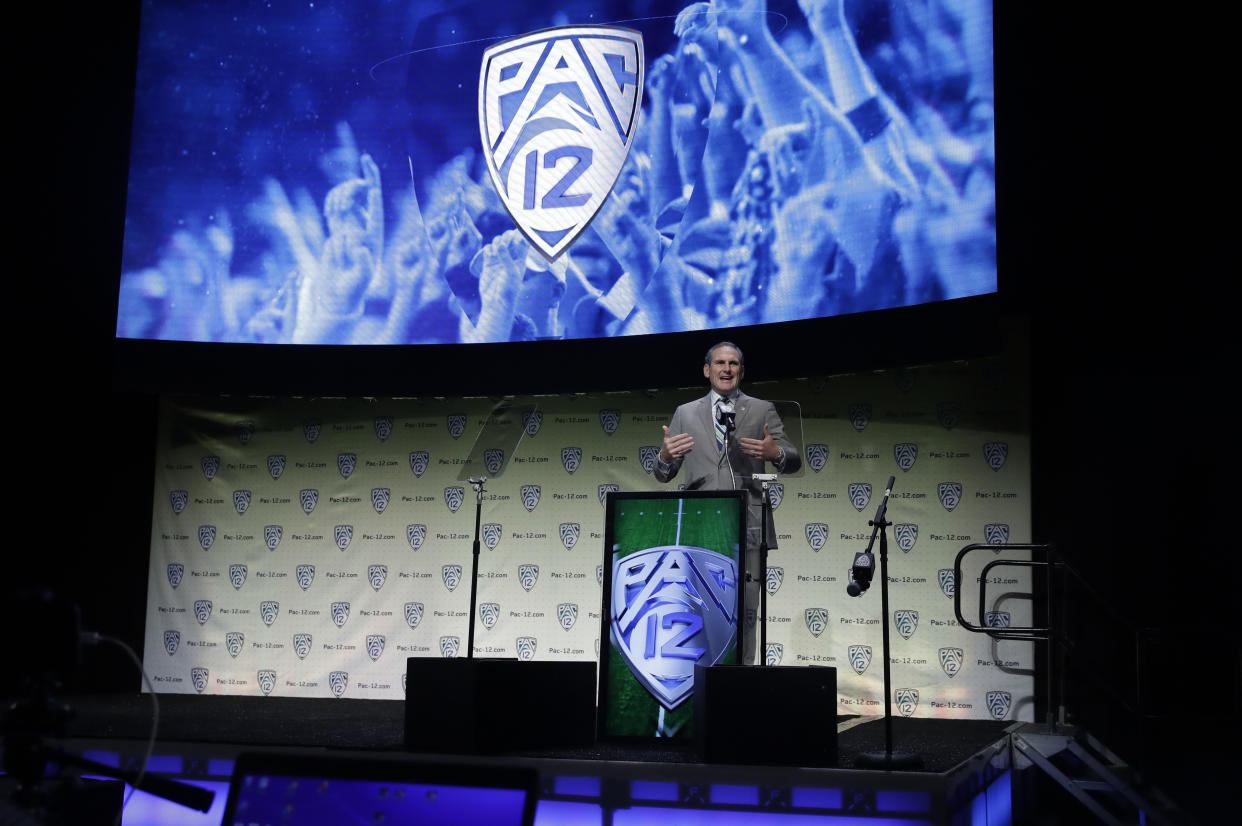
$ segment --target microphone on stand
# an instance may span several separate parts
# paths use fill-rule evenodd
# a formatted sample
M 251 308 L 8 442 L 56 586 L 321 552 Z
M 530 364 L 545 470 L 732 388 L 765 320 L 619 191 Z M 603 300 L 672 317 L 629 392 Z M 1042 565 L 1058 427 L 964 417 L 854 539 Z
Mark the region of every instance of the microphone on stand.
M 874 574 L 875 563 L 874 556 L 871 551 L 882 524 L 886 524 L 885 519 L 886 508 L 895 480 L 895 476 L 890 476 L 885 489 L 875 517 L 870 523 L 873 528 L 870 540 L 866 549 L 855 554 L 849 574 L 849 582 L 847 586 L 847 594 L 852 597 L 858 597 L 869 588 Z
M 725 401 L 720 404 L 718 420 L 724 427 L 727 434 L 734 432 L 736 428 L 735 419 L 736 414 L 734 410 L 732 401 Z
M 847 594 L 852 597 L 858 597 L 869 588 L 874 574 L 874 556 L 869 549 L 855 554 L 849 576 L 850 580 L 847 586 Z

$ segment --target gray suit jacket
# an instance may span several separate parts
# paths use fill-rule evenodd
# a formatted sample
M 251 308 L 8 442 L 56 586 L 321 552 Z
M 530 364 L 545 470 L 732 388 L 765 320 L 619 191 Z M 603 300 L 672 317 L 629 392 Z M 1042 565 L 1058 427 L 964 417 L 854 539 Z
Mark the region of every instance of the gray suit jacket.
M 736 429 L 729 437 L 728 462 L 724 452 L 717 449 L 711 392 L 705 396 L 677 408 L 669 426 L 671 434 L 687 433 L 694 439 L 695 447 L 690 453 L 662 468 L 658 460 L 653 474 L 659 482 L 670 482 L 683 468 L 686 489 L 727 490 L 735 487 L 749 491 L 747 523 L 757 540 L 761 514 L 761 484 L 749 478 L 754 474 L 766 472 L 763 461 L 744 455 L 736 441 L 740 437 L 762 439 L 764 423 L 774 440 L 784 451 L 783 466 L 776 472 L 791 473 L 800 469 L 801 459 L 796 449 L 786 437 L 783 424 L 772 403 L 740 393 L 734 404 Z M 769 518 L 768 548 L 776 548 L 774 521 Z

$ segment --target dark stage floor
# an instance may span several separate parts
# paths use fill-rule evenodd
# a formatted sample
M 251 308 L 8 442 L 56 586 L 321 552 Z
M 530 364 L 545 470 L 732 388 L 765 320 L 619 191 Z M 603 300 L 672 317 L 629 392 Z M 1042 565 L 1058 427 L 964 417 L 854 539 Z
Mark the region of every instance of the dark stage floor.
M 320 747 L 374 751 L 403 749 L 404 704 L 398 701 L 232 697 L 163 694 L 159 696 L 160 714 L 158 739 L 163 742 L 210 743 L 233 747 Z M 925 773 L 944 773 L 1001 739 L 1010 722 L 897 718 L 893 719 L 894 749 L 918 754 L 923 760 Z M 112 694 L 69 698 L 71 712 L 65 738 L 119 741 L 143 741 L 150 735 L 151 705 L 149 696 Z M 691 744 L 640 748 L 629 745 L 599 743 L 587 748 L 519 752 L 520 756 L 593 760 L 689 763 L 698 762 Z M 851 768 L 858 754 L 884 750 L 884 727 L 881 719 L 842 717 L 838 719 L 838 766 Z

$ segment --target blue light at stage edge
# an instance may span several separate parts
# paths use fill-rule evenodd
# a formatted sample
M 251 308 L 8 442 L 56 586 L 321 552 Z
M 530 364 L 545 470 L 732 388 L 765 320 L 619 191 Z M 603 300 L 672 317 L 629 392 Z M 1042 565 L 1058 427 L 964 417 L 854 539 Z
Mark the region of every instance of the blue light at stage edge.
M 444 5 L 436 0 L 341 4 L 247 0 L 192 5 L 153 0 L 142 8 L 117 334 L 127 338 L 233 342 L 397 344 L 598 337 L 733 326 L 849 313 L 992 293 L 996 286 L 991 0 L 922 5 L 893 0 L 809 4 L 810 18 L 794 0 L 717 0 L 715 5 L 674 0 L 537 3 Z M 553 264 L 531 251 L 495 192 L 479 135 L 481 54 L 498 40 L 553 26 L 611 23 L 640 32 L 646 52 L 642 115 L 621 174 L 586 231 Z M 566 202 L 609 186 L 586 174 L 562 193 Z M 538 187 L 563 184 L 567 166 L 554 163 Z
M 122 826 L 220 826 L 223 817 L 229 786 L 228 781 L 207 781 L 178 779 L 179 782 L 215 791 L 215 797 L 208 812 L 194 810 L 142 791 L 135 792 L 123 811 Z M 129 796 L 132 787 L 126 784 L 124 795 Z

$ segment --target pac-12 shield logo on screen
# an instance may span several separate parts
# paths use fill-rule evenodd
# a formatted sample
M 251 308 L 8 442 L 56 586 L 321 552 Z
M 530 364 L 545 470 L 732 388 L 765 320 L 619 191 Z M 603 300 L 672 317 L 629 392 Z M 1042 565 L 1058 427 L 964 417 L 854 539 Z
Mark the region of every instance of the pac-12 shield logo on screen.
M 644 53 L 641 33 L 629 29 L 600 26 L 568 26 L 539 31 L 501 42 L 484 51 L 479 82 L 479 116 L 482 147 L 495 189 L 521 232 L 549 261 L 559 257 L 588 225 L 609 194 L 626 159 L 637 128 L 644 76 Z
M 614 560 L 611 610 L 611 636 L 635 678 L 667 709 L 674 709 L 691 695 L 695 664 L 715 665 L 724 657 L 735 639 L 738 605 L 737 561 L 713 551 L 683 546 L 658 546 Z

